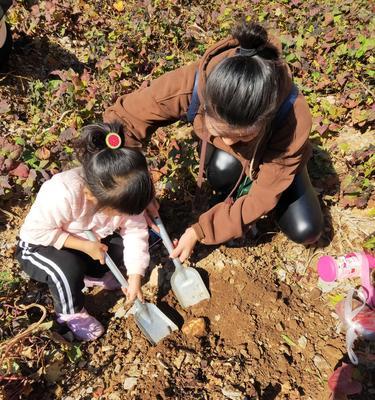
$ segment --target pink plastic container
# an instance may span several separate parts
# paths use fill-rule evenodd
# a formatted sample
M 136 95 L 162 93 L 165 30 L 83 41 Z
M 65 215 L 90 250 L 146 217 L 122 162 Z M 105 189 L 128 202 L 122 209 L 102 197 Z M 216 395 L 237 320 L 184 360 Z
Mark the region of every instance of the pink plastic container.
M 336 280 L 342 280 L 348 278 L 362 276 L 363 269 L 367 270 L 375 267 L 375 257 L 368 253 L 364 252 L 354 252 L 346 255 L 335 258 L 330 256 L 324 256 L 319 258 L 317 266 L 319 277 L 326 282 L 332 282 Z

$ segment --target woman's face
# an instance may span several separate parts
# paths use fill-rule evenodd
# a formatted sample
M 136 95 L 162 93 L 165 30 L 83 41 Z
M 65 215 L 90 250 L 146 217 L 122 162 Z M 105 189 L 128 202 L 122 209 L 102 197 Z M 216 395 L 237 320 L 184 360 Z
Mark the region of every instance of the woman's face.
M 249 127 L 245 127 L 235 128 L 227 124 L 209 116 L 206 113 L 205 118 L 205 124 L 207 129 L 211 136 L 220 137 L 226 145 L 231 146 L 239 142 L 250 142 L 256 138 L 263 128 L 263 124 L 255 124 Z

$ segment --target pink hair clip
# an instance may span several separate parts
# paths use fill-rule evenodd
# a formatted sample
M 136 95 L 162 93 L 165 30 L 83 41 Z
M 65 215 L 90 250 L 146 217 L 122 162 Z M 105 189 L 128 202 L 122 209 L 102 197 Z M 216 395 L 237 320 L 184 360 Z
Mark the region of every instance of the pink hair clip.
M 120 147 L 122 142 L 120 135 L 114 132 L 109 132 L 106 136 L 105 142 L 109 149 L 116 149 Z

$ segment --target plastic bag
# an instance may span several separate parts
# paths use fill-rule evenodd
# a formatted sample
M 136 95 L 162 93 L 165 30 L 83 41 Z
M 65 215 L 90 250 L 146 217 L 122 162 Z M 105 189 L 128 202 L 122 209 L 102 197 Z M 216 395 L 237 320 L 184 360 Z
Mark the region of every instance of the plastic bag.
M 363 292 L 351 289 L 344 300 L 336 305 L 336 311 L 347 330 L 346 333 L 346 342 L 348 355 L 351 361 L 354 365 L 358 365 L 358 358 L 354 352 L 353 348 L 355 340 L 359 337 L 369 340 L 375 340 L 375 311 L 366 305 L 366 298 Z M 353 302 L 353 297 L 355 292 L 357 292 L 357 296 L 360 300 L 359 305 L 354 310 L 352 306 Z

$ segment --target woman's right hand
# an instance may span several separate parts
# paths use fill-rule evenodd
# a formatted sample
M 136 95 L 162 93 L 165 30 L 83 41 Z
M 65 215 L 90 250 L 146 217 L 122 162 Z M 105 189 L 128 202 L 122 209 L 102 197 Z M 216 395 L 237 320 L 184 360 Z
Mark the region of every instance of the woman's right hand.
M 159 232 L 159 228 L 157 226 L 154 222 L 154 218 L 159 217 L 159 213 L 158 211 L 160 207 L 160 206 L 156 198 L 153 198 L 153 199 L 146 208 L 144 215 L 147 223 L 150 228 L 157 232 Z
M 88 254 L 92 259 L 97 260 L 103 265 L 105 264 L 105 254 L 108 250 L 108 246 L 98 241 L 92 242 L 94 241 L 86 241 L 84 250 L 86 254 Z

